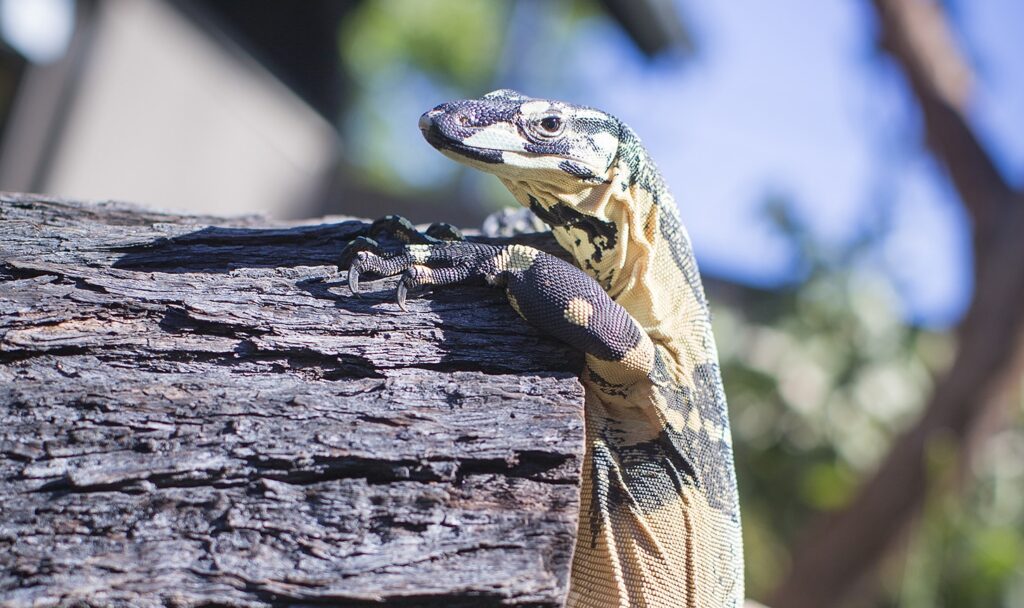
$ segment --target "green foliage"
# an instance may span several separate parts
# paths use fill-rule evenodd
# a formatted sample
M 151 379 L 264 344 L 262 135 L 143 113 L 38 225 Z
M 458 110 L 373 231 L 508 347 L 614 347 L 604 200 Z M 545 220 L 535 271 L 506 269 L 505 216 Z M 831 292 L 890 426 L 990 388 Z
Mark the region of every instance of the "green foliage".
M 891 563 L 885 583 L 892 596 L 899 598 L 900 605 L 910 608 L 975 606 L 1014 607 L 1024 605 L 1024 573 L 1020 570 L 1024 560 L 1024 418 L 1017 408 L 1009 426 L 985 443 L 975 457 L 967 492 L 961 493 L 936 491 L 929 497 L 917 531 L 911 540 L 905 555 Z M 931 475 L 938 476 L 943 466 L 941 462 L 933 465 Z
M 937 376 L 949 365 L 953 344 L 950 336 L 927 333 L 906 324 L 889 283 L 872 265 L 875 250 L 884 233 L 876 227 L 850 246 L 837 250 L 817 242 L 785 205 L 776 202 L 769 208 L 773 221 L 792 246 L 807 277 L 799 284 L 774 292 L 753 292 L 737 301 L 720 302 L 713 312 L 733 424 L 744 520 L 749 596 L 765 597 L 785 572 L 789 552 L 816 513 L 842 508 L 854 495 L 862 478 L 872 472 L 897 435 L 917 418 Z M 984 446 L 964 487 L 954 487 L 957 446 L 946 440 L 934 441 L 928 452 L 932 496 L 904 551 L 897 551 L 882 570 L 882 593 L 853 601 L 851 607 L 903 606 L 907 607 L 1024 606 L 1024 428 L 1018 405 L 1014 424 Z
M 352 76 L 350 102 L 342 127 L 346 144 L 345 155 L 348 162 L 359 170 L 347 179 L 359 179 L 380 190 L 410 196 L 427 189 L 453 189 L 456 176 L 463 173 L 455 164 L 428 150 L 415 126 L 418 116 L 435 102 L 460 97 L 460 92 L 485 90 L 493 79 L 502 48 L 504 24 L 510 7 L 509 2 L 480 0 L 381 0 L 363 3 L 343 24 L 339 33 L 339 49 L 342 59 Z M 408 154 L 417 146 L 422 146 L 422 154 Z M 406 95 L 395 95 L 395 91 L 404 91 Z
M 501 49 L 503 23 L 508 11 L 508 3 L 482 0 L 378 0 L 363 3 L 354 15 L 347 20 L 340 36 L 342 55 L 352 72 L 363 82 L 373 80 L 382 74 L 405 68 L 416 69 L 431 76 L 442 84 L 468 90 L 481 88 L 490 81 Z

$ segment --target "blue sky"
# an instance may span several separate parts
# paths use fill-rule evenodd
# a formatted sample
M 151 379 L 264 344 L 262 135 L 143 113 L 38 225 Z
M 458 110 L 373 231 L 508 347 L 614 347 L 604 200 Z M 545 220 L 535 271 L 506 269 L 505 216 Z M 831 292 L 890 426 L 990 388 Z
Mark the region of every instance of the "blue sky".
M 597 19 L 586 27 L 570 59 L 577 70 L 565 93 L 617 115 L 638 131 L 669 180 L 705 271 L 754 284 L 771 285 L 793 280 L 792 253 L 764 220 L 763 205 L 774 194 L 792 201 L 801 217 L 823 241 L 836 244 L 850 240 L 867 225 L 884 215 L 891 228 L 878 260 L 879 270 L 892 276 L 911 320 L 936 327 L 950 325 L 963 313 L 971 288 L 967 217 L 941 170 L 923 148 L 918 113 L 897 69 L 879 59 L 870 4 L 840 0 L 768 2 L 681 2 L 698 39 L 699 56 L 687 63 L 644 61 L 615 27 Z M 971 117 L 1008 177 L 1017 184 L 1024 173 L 1024 71 L 1018 58 L 1024 57 L 1024 39 L 1017 30 L 1024 21 L 1024 3 L 1005 0 L 951 3 L 950 12 L 978 79 Z

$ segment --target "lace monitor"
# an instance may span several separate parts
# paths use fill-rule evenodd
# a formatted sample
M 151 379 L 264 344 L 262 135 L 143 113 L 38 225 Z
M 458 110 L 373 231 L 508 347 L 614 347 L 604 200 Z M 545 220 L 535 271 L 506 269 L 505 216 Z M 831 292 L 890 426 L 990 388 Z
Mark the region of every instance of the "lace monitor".
M 424 235 L 395 215 L 375 223 L 370 233 L 391 232 L 409 244 L 397 249 L 381 247 L 374 238 L 362 237 L 348 245 L 338 265 L 347 269 L 350 287 L 357 294 L 360 275 L 401 276 L 396 297 L 403 308 L 410 287 L 447 285 L 479 277 L 505 290 L 510 304 L 525 320 L 586 353 L 584 371 L 586 444 L 579 523 L 567 607 L 735 607 L 743 604 L 743 568 L 740 520 L 729 424 L 708 308 L 689 239 L 674 201 L 634 131 L 605 112 L 563 102 L 530 98 L 512 90 L 497 90 L 479 99 L 446 102 L 425 113 L 418 124 L 428 143 L 450 158 L 497 176 L 518 200 L 551 226 L 557 242 L 572 254 L 576 266 L 524 245 L 495 246 L 464 241 L 446 225 L 433 225 Z

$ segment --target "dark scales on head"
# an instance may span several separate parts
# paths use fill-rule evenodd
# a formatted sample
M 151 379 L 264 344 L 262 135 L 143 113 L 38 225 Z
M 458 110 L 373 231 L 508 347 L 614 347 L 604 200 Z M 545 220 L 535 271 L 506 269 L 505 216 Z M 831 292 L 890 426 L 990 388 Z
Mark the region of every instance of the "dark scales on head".
M 566 160 L 559 163 L 559 167 L 568 174 L 587 182 L 603 183 L 604 179 L 596 175 L 588 168 L 576 162 Z
M 619 158 L 628 168 L 629 186 L 637 185 L 651 195 L 656 205 L 661 206 L 662 200 L 667 193 L 667 187 L 660 173 L 636 134 L 631 128 L 622 124 L 619 135 Z

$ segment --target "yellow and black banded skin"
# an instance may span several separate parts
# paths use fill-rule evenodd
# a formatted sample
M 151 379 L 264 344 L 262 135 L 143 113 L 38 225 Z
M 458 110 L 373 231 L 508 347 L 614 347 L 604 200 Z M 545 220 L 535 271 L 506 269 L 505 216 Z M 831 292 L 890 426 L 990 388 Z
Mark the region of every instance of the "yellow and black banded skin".
M 352 244 L 342 258 L 354 290 L 362 273 L 386 276 L 400 274 L 399 303 L 411 286 L 451 284 L 481 277 L 505 290 L 512 306 L 527 321 L 586 353 L 586 451 L 582 481 L 581 512 L 567 605 L 574 608 L 637 607 L 735 607 L 743 604 L 743 567 L 740 519 L 727 412 L 708 309 L 688 236 L 662 179 L 634 132 L 615 118 L 595 109 L 499 90 L 478 99 L 448 102 L 424 114 L 419 123 L 426 140 L 448 157 L 497 176 L 519 201 L 551 226 L 556 240 L 576 259 L 576 267 L 524 245 L 498 247 L 466 242 L 439 229 L 434 236 L 418 235 L 412 226 L 390 217 L 376 229 L 392 228 L 408 245 L 399 251 L 385 251 L 368 238 Z

